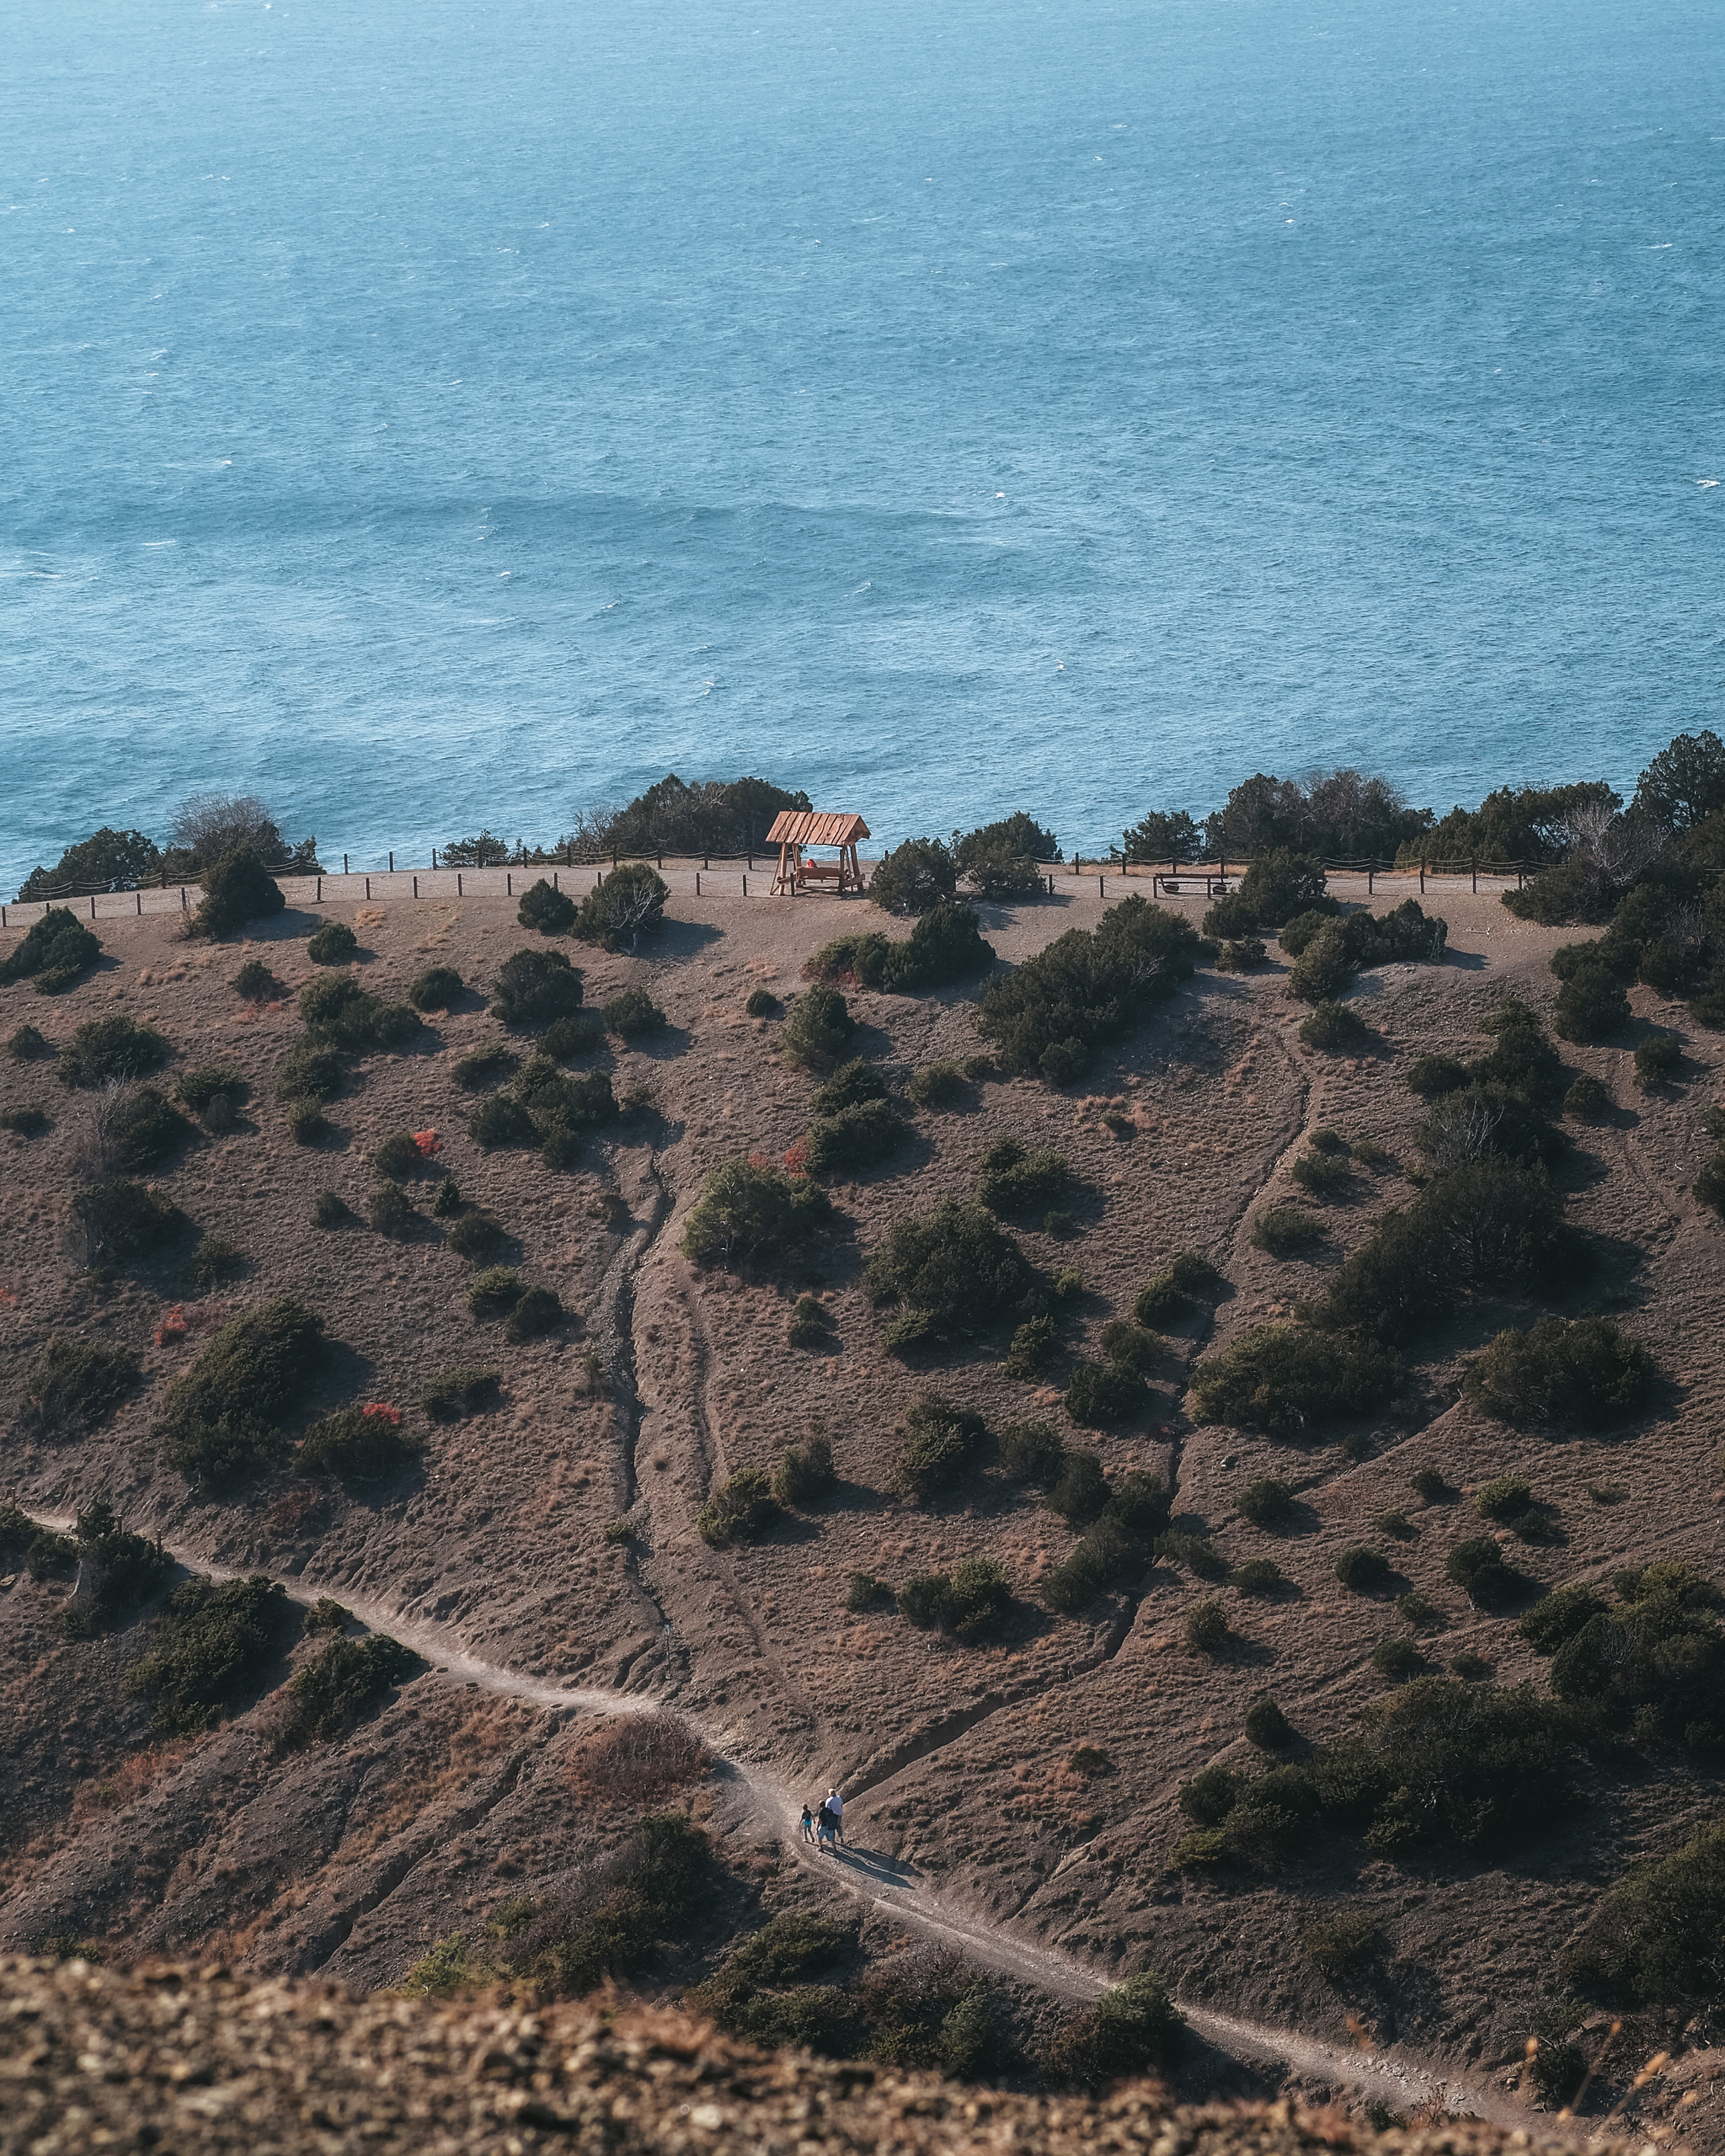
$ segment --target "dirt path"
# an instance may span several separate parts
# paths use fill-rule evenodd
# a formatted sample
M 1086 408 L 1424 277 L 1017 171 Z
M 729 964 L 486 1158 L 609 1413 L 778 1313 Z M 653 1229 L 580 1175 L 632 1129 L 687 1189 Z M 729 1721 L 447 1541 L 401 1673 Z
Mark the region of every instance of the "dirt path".
M 736 1791 L 735 1812 L 770 1828 L 804 1869 L 860 1901 L 961 1951 L 974 1961 L 1076 2002 L 1093 2000 L 1112 1983 L 1069 1956 L 1017 1938 L 1007 1930 L 944 1903 L 909 1867 L 882 1852 L 853 1844 L 835 1855 L 817 1853 L 801 1843 L 797 1831 L 801 1801 L 777 1780 L 725 1750 L 725 1735 L 690 1716 Z M 1407 2113 L 1431 2105 L 1507 2127 L 1526 2126 L 1530 2114 L 1513 2095 L 1490 2083 L 1451 2073 L 1391 2048 L 1382 2052 L 1337 2046 L 1294 2031 L 1255 2023 L 1182 2002 L 1188 2021 L 1199 2036 L 1242 2061 L 1276 2068 Z M 300 1576 L 278 1581 L 291 1599 L 308 1605 L 328 1593 L 370 1629 L 387 1633 L 425 1657 L 436 1677 L 555 1710 L 625 1718 L 660 1711 L 651 1697 L 548 1684 L 471 1655 L 441 1624 L 410 1619 L 376 1602 Z M 169 1552 L 188 1569 L 219 1580 L 239 1576 L 186 1549 Z M 75 1524 L 69 1518 L 40 1513 L 38 1524 L 63 1533 Z

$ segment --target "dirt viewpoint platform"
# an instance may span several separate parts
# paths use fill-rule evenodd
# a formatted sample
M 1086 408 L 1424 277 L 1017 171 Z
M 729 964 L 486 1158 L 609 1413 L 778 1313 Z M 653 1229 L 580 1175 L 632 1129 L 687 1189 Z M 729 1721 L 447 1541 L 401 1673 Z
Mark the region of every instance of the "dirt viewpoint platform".
M 173 2151 L 174 2156 L 339 2156 L 345 2151 L 413 2152 L 413 2156 L 520 2156 L 537 2148 L 677 2156 L 748 2146 L 776 2156 L 1015 2150 L 1023 2156 L 1301 2156 L 1320 2149 L 1392 2156 L 1477 2156 L 1573 2146 L 1466 2125 L 1386 2133 L 1288 2105 L 1208 2110 L 1175 2106 L 1155 2083 L 1125 2084 L 1101 2102 L 1036 2100 L 789 2054 L 763 2056 L 675 2011 L 515 2010 L 355 1998 L 332 1984 L 249 1981 L 167 1966 L 125 1977 L 83 1965 L 0 1962 L 0 2149 L 13 2156 L 83 2156 L 93 2148 Z M 1636 2143 L 1595 2143 L 1615 2156 Z
M 1572 1136 L 1556 1177 L 1600 1263 L 1560 1309 L 1607 1310 L 1656 1354 L 1662 1390 L 1640 1420 L 1604 1435 L 1508 1428 L 1461 1395 L 1466 1358 L 1539 1306 L 1494 1293 L 1423 1333 L 1395 1410 L 1292 1438 L 1194 1424 L 1185 1412 L 1190 1363 L 1306 1297 L 1413 1187 L 1412 1057 L 1477 1053 L 1481 1017 L 1512 993 L 1550 1013 L 1549 953 L 1577 932 L 1529 926 L 1482 891 L 1429 896 L 1451 930 L 1446 963 L 1365 973 L 1355 992 L 1375 1039 L 1348 1058 L 1303 1049 L 1280 961 L 1246 977 L 1204 971 L 1103 1058 L 1078 1093 L 993 1079 L 912 1117 L 911 1140 L 877 1171 L 830 1183 L 836 1225 L 807 1266 L 777 1280 L 692 1269 L 678 1244 L 708 1171 L 741 1154 L 778 1161 L 807 1130 L 820 1075 L 788 1069 L 749 992 L 795 997 L 808 954 L 842 928 L 902 930 L 861 902 L 701 899 L 677 892 L 663 933 L 638 957 L 567 946 L 593 1006 L 638 984 L 667 1012 L 666 1028 L 597 1053 L 629 1112 L 559 1174 L 533 1152 L 474 1145 L 456 1065 L 480 1047 L 528 1048 L 488 1012 L 489 984 L 526 934 L 502 894 L 325 908 L 358 931 L 361 985 L 391 999 L 430 964 L 452 966 L 469 987 L 402 1053 L 374 1054 L 351 1074 L 317 1144 L 295 1145 L 271 1086 L 293 1042 L 312 915 L 291 911 L 245 946 L 182 943 L 172 915 L 100 921 L 102 964 L 65 996 L 0 990 L 0 1032 L 29 1022 L 57 1044 L 86 1018 L 122 1011 L 158 1026 L 174 1051 L 160 1081 L 215 1057 L 236 1064 L 252 1089 L 236 1129 L 200 1130 L 152 1177 L 193 1221 L 243 1254 L 240 1277 L 200 1295 L 179 1252 L 99 1282 L 83 1269 L 69 1202 L 88 1172 L 90 1096 L 59 1086 L 47 1062 L 0 1059 L 0 1107 L 45 1107 L 45 1134 L 0 1134 L 0 1401 L 10 1416 L 51 1333 L 135 1352 L 145 1382 L 82 1440 L 7 1426 L 0 1500 L 63 1519 L 100 1497 L 191 1564 L 283 1578 L 399 1630 L 435 1663 L 342 1742 L 285 1750 L 273 1715 L 301 1646 L 209 1734 L 163 1742 L 124 1678 L 145 1630 L 66 1638 L 67 1583 L 0 1579 L 0 1947 L 89 1941 L 115 1966 L 154 1953 L 369 1988 L 395 1984 L 434 1940 L 480 1929 L 502 1896 L 542 1894 L 619 1831 L 583 1777 L 583 1693 L 682 1710 L 729 1760 L 796 1796 L 845 1781 L 852 1855 L 990 1931 L 1111 1981 L 1153 1966 L 1190 2007 L 1347 2047 L 1350 2024 L 1445 2074 L 1503 2081 L 1558 1999 L 1557 1952 L 1634 1858 L 1669 1854 L 1717 1806 L 1717 1774 L 1656 1750 L 1589 1768 L 1584 1807 L 1504 1860 L 1439 1849 L 1394 1860 L 1329 1834 L 1292 1865 L 1209 1876 L 1172 1869 L 1178 1785 L 1212 1762 L 1252 1772 L 1244 1712 L 1269 1690 L 1306 1745 L 1337 1740 L 1390 1685 L 1370 1658 L 1417 1591 L 1428 1667 L 1474 1655 L 1499 1684 L 1546 1681 L 1509 1616 L 1476 1609 L 1445 1574 L 1450 1548 L 1480 1529 L 1471 1493 L 1505 1472 L 1530 1481 L 1552 1532 L 1512 1553 L 1529 1578 L 1549 1586 L 1674 1556 L 1720 1573 L 1722 1225 L 1690 1198 L 1722 1044 L 1646 988 L 1621 1041 L 1562 1051 L 1606 1086 L 1610 1112 Z M 973 1188 L 981 1155 L 1006 1134 L 1066 1156 L 1070 1235 L 1012 1224 L 1033 1263 L 1081 1273 L 1064 1339 L 1082 1358 L 1175 1253 L 1200 1251 L 1226 1279 L 1220 1302 L 1172 1322 L 1146 1413 L 1103 1433 L 1073 1425 L 1055 1386 L 1008 1375 L 999 1341 L 901 1363 L 886 1353 L 860 1270 L 895 1221 Z M 196 1496 L 149 1435 L 166 1391 L 224 1318 L 284 1292 L 312 1304 L 334 1342 L 291 1427 L 360 1400 L 397 1403 L 424 1448 L 414 1466 L 376 1485 L 274 1472 L 222 1496 Z M 1053 1614 L 1037 1590 L 1074 1538 L 1036 1491 L 988 1465 L 925 1506 L 889 1494 L 906 1412 L 930 1385 L 1000 1429 L 1040 1416 L 1116 1475 L 1145 1467 L 1172 1482 L 1175 1528 L 1212 1542 L 1226 1566 L 1273 1556 L 1286 1585 L 1258 1600 L 1165 1561 L 1074 1617 Z M 405 1178 L 416 1217 L 396 1240 L 362 1225 L 383 1139 L 430 1127 L 463 1196 L 503 1224 L 511 1264 L 574 1314 L 562 1331 L 514 1344 L 467 1305 L 473 1276 L 431 1215 L 432 1177 Z M 839 1490 L 750 1546 L 709 1549 L 695 1521 L 716 1484 L 803 1441 L 817 1416 L 836 1448 Z M 975 1647 L 846 1599 L 853 1572 L 896 1585 L 975 1553 L 1007 1568 L 1015 1603 L 1002 1636 Z M 979 1049 L 969 990 L 851 996 L 859 1052 L 895 1077 Z M 783 1826 L 722 1781 L 700 1801 L 767 1911 L 820 1891 L 783 1850 Z M 1124 883 L 979 912 L 1007 963 L 1097 919 Z M 1344 1909 L 1371 1919 L 1375 1959 L 1331 1977 L 1301 1949 L 1308 1927 Z M 416 1404 L 438 1372 L 475 1364 L 502 1374 L 485 1412 L 430 1423 Z M 1369 1156 L 1321 1198 L 1290 1177 L 1306 1133 L 1327 1125 Z M 1253 1246 L 1254 1222 L 1284 1200 L 1320 1214 L 1322 1241 L 1279 1260 Z M 1683 1034 L 1678 1081 L 1642 1094 L 1630 1052 L 1649 1022 Z M 1237 1493 L 1266 1475 L 1293 1489 L 1294 1513 L 1274 1533 L 1241 1516 Z M 1335 1560 L 1364 1541 L 1394 1564 L 1386 1593 L 1347 1593 Z M 1210 1595 L 1226 1602 L 1232 1643 L 1217 1656 L 1188 1643 L 1185 1618 Z M 788 1344 L 792 1295 L 810 1286 L 827 1312 L 823 1345 Z M 281 997 L 244 1005 L 229 984 L 248 958 L 274 969 Z M 725 1940 L 716 1934 L 661 1979 L 670 1990 L 708 1974 Z M 327 1232 L 309 1217 L 324 1188 L 361 1217 Z M 1412 1478 L 1430 1465 L 1452 1493 L 1428 1503 Z M 1713 2135 L 1712 2093 L 1678 2125 Z M 1642 2034 L 1692 2055 L 1709 2035 Z

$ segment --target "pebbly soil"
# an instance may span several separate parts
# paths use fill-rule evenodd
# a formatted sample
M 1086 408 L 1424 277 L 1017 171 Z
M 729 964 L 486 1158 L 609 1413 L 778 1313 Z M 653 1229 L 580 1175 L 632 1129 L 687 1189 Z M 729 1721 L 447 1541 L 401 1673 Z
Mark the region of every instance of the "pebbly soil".
M 1421 1342 L 1414 1395 L 1397 1412 L 1305 1446 L 1188 1422 L 1182 1406 L 1189 1361 L 1306 1294 L 1408 1189 L 1415 1102 L 1399 1072 L 1420 1051 L 1474 1052 L 1480 1016 L 1509 992 L 1549 1011 L 1551 932 L 1463 892 L 1427 901 L 1450 921 L 1448 961 L 1360 976 L 1374 1052 L 1340 1059 L 1303 1049 L 1279 963 L 1245 978 L 1201 972 L 1071 1095 L 1025 1081 L 980 1084 L 956 1113 L 915 1112 L 916 1140 L 880 1171 L 833 1185 L 835 1231 L 782 1276 L 697 1273 L 677 1247 L 706 1171 L 738 1153 L 779 1157 L 806 1129 L 819 1075 L 786 1069 L 749 990 L 794 995 L 809 951 L 875 914 L 855 902 L 674 899 L 666 930 L 639 958 L 570 948 L 592 1004 L 638 980 L 670 1015 L 666 1032 L 599 1056 L 631 1110 L 568 1176 L 468 1140 L 454 1061 L 505 1033 L 473 992 L 401 1054 L 371 1058 L 331 1108 L 332 1137 L 296 1146 L 270 1088 L 291 1042 L 312 916 L 290 913 L 245 947 L 179 942 L 170 918 L 100 924 L 107 953 L 95 976 L 61 999 L 5 990 L 0 1019 L 63 1038 L 83 1017 L 117 1009 L 158 1023 L 184 1065 L 222 1055 L 252 1082 L 242 1129 L 194 1140 L 158 1179 L 197 1224 L 248 1253 L 244 1278 L 200 1299 L 177 1257 L 101 1284 L 83 1275 L 69 1220 L 88 1107 L 41 1063 L 0 1063 L 0 1106 L 42 1101 L 54 1127 L 35 1140 L 0 1134 L 0 1399 L 10 1404 L 51 1331 L 87 1331 L 140 1353 L 149 1385 L 83 1444 L 39 1446 L 8 1428 L 0 1495 L 60 1517 L 99 1496 L 178 1550 L 378 1605 L 527 1677 L 675 1704 L 730 1754 L 814 1793 L 843 1778 L 851 1834 L 967 1909 L 1114 1975 L 1151 1964 L 1194 2004 L 1334 2036 L 1348 2020 L 1439 2058 L 1492 2068 L 1519 2057 L 1564 1939 L 1631 1859 L 1672 1849 L 1717 1804 L 1717 1779 L 1653 1758 L 1592 1774 L 1586 1810 L 1501 1866 L 1445 1852 L 1392 1863 L 1334 1837 L 1294 1866 L 1222 1884 L 1171 1871 L 1177 1785 L 1212 1759 L 1246 1766 L 1245 1705 L 1268 1689 L 1311 1742 L 1337 1737 L 1386 1685 L 1367 1659 L 1394 1611 L 1335 1582 L 1337 1550 L 1371 1540 L 1445 1613 L 1433 1657 L 1476 1651 L 1503 1683 L 1543 1677 L 1509 1621 L 1475 1612 L 1444 1576 L 1446 1550 L 1476 1524 L 1466 1495 L 1494 1473 L 1525 1472 L 1557 1524 L 1517 1562 L 1548 1582 L 1675 1554 L 1719 1568 L 1721 1225 L 1685 1189 L 1708 1150 L 1699 1115 L 1720 1093 L 1721 1043 L 1645 989 L 1622 1042 L 1562 1052 L 1607 1085 L 1612 1117 L 1575 1132 L 1558 1180 L 1605 1262 L 1562 1310 L 1608 1309 L 1654 1348 L 1666 1385 L 1654 1412 L 1608 1438 L 1509 1431 L 1461 1398 L 1466 1356 L 1531 1305 L 1485 1298 Z M 0 1678 L 6 1709 L 0 1941 L 95 1939 L 112 1953 L 219 1951 L 241 1967 L 383 1983 L 504 1892 L 535 1888 L 613 1829 L 569 1767 L 577 1723 L 456 1686 L 414 1685 L 343 1745 L 283 1758 L 269 1742 L 270 1696 L 195 1746 L 158 1748 L 120 1679 L 142 1633 L 73 1645 L 53 1629 L 65 1591 L 18 1577 L 0 1590 Z M 970 1187 L 980 1153 L 1007 1133 L 1064 1151 L 1078 1178 L 1071 1241 L 1017 1225 L 1036 1263 L 1076 1265 L 1086 1289 L 1067 1333 L 1080 1353 L 1175 1252 L 1202 1251 L 1229 1282 L 1213 1317 L 1172 1331 L 1148 1415 L 1108 1435 L 1071 1428 L 1051 1388 L 1014 1382 L 988 1351 L 895 1361 L 858 1278 L 891 1220 Z M 414 1405 L 438 1369 L 480 1361 L 503 1372 L 503 1406 L 455 1426 L 425 1424 L 420 1464 L 371 1490 L 273 1476 L 223 1502 L 195 1498 L 148 1436 L 164 1385 L 226 1315 L 285 1289 L 315 1305 L 337 1346 L 303 1403 L 307 1417 L 358 1398 Z M 1239 1644 L 1220 1659 L 1188 1648 L 1182 1619 L 1212 1588 L 1167 1564 L 1073 1620 L 1042 1609 L 1036 1582 L 1071 1544 L 1065 1524 L 992 1468 L 920 1509 L 888 1495 L 904 1412 L 930 1385 L 1001 1426 L 1044 1415 L 1116 1470 L 1143 1465 L 1172 1479 L 1176 1526 L 1212 1535 L 1229 1561 L 1272 1554 L 1292 1584 L 1276 1602 L 1224 1594 Z M 562 1336 L 513 1348 L 465 1308 L 470 1276 L 428 1214 L 402 1241 L 310 1225 L 312 1197 L 328 1187 L 362 1214 L 381 1139 L 430 1125 L 462 1190 L 510 1230 L 514 1262 L 578 1314 Z M 501 899 L 358 908 L 363 984 L 390 997 L 434 962 L 479 988 L 526 936 Z M 969 1648 L 844 1603 L 853 1571 L 895 1582 L 975 1551 L 1006 1564 L 1020 1600 L 1000 1643 Z M 819 1418 L 836 1445 L 841 1492 L 751 1548 L 710 1550 L 694 1519 L 717 1480 L 772 1461 Z M 1322 1124 L 1387 1148 L 1389 1162 L 1354 1173 L 1311 1262 L 1271 1260 L 1248 1240 L 1258 1213 L 1297 1192 L 1287 1172 L 1304 1134 Z M 855 993 L 856 1049 L 897 1072 L 977 1050 L 968 990 L 911 998 Z M 1299 1952 L 1304 1926 L 1342 1901 L 1370 1907 L 1387 1941 L 1375 1972 L 1338 1988 Z M 1101 915 L 1101 898 L 1065 894 L 1031 907 L 979 909 L 1004 962 Z M 1660 1095 L 1635 1091 L 1630 1051 L 1648 1022 L 1685 1034 L 1685 1073 Z M 1233 1510 L 1242 1485 L 1269 1472 L 1300 1493 L 1291 1528 L 1265 1534 Z M 788 1347 L 790 1298 L 813 1285 L 834 1321 L 827 1351 Z M 286 993 L 254 1015 L 228 985 L 245 957 L 266 958 Z M 1429 1463 L 1463 1495 L 1425 1508 L 1409 1477 Z M 781 1892 L 779 1859 L 750 1844 L 767 1903 Z M 190 1321 L 184 1343 L 153 1344 L 171 1307 Z M 1387 1543 L 1373 1522 L 1404 1510 L 1412 1534 Z M 1081 1743 L 1109 1762 L 1087 1778 L 1067 1763 Z

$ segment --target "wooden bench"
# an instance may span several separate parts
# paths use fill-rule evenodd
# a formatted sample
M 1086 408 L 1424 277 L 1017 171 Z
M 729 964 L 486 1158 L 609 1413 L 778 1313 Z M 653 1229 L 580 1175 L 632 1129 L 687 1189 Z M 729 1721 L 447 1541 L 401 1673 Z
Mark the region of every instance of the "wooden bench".
M 798 880 L 804 883 L 819 880 L 839 880 L 846 872 L 841 863 L 805 858 L 800 863 L 798 873 Z

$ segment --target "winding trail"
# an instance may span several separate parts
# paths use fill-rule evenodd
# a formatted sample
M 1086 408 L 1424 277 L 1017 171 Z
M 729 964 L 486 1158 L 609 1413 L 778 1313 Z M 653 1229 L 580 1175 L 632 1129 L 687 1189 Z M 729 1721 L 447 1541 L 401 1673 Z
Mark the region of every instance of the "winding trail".
M 864 1903 L 992 1968 L 1078 2003 L 1094 2000 L 1114 1982 L 1069 1956 L 1016 1937 L 1007 1929 L 944 1903 L 909 1866 L 882 1853 L 852 1845 L 833 1856 L 811 1850 L 798 1837 L 800 1801 L 777 1780 L 725 1751 L 724 1737 L 694 1716 L 683 1716 L 701 1735 L 736 1794 L 735 1813 L 775 1830 L 783 1846 L 805 1870 Z M 1382 2051 L 1335 2045 L 1293 2030 L 1247 2020 L 1182 2001 L 1183 2012 L 1196 2036 L 1242 2062 L 1288 2073 L 1409 2114 L 1431 2106 L 1509 2127 L 1526 2127 L 1531 2114 L 1516 2095 L 1488 2080 L 1460 2074 L 1391 2047 Z M 370 1629 L 387 1633 L 425 1658 L 436 1678 L 524 1700 L 551 1710 L 613 1717 L 638 1717 L 661 1710 L 653 1699 L 597 1689 L 559 1687 L 471 1654 L 449 1626 L 411 1618 L 339 1585 L 328 1587 L 302 1575 L 277 1581 L 291 1600 L 307 1605 L 328 1593 Z M 220 1581 L 242 1576 L 184 1549 L 170 1547 L 170 1554 L 189 1570 Z M 42 1527 L 65 1533 L 75 1524 L 68 1516 L 31 1514 Z M 1541 2135 L 1561 2134 L 1555 2121 L 1540 2117 Z

